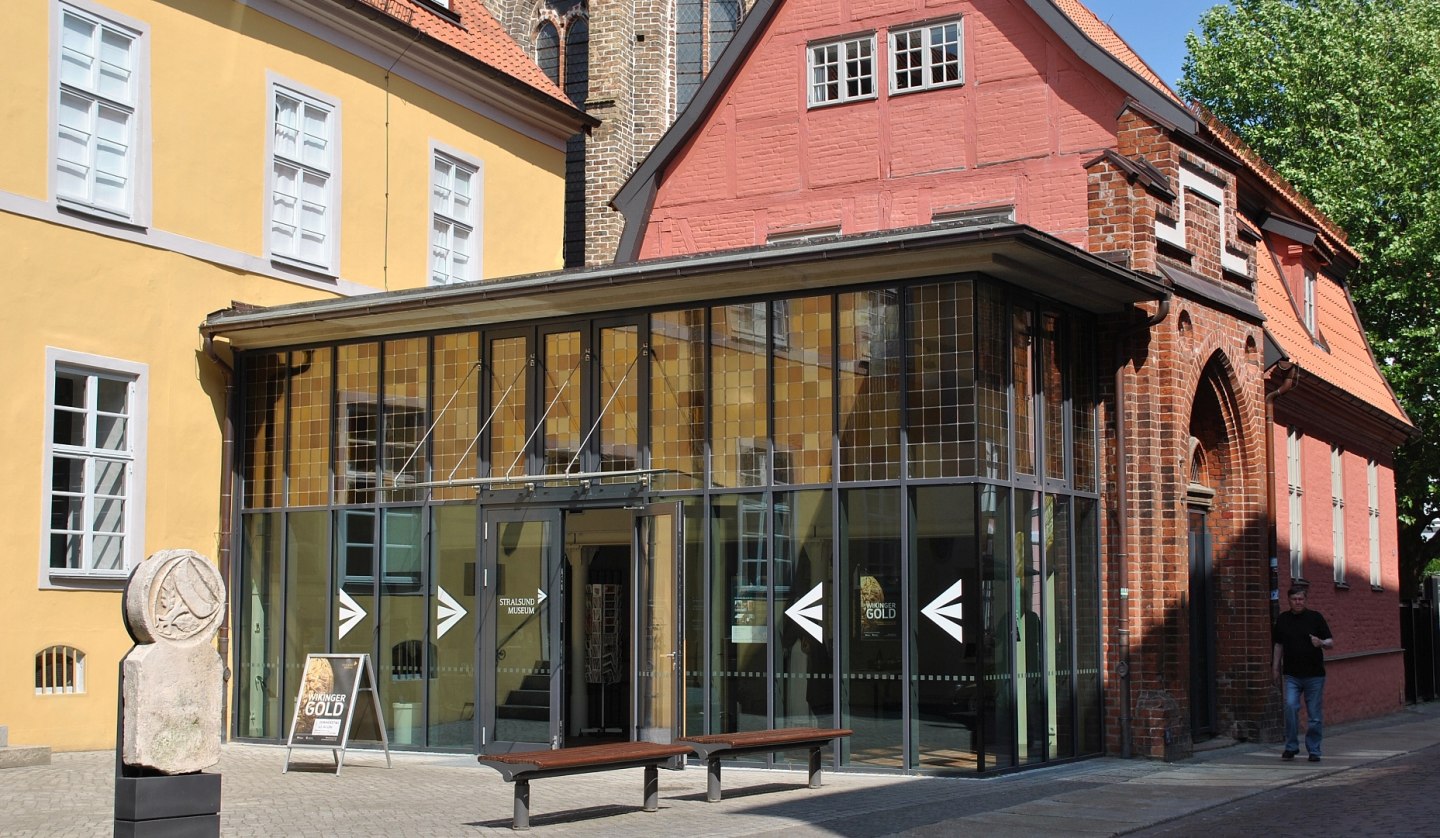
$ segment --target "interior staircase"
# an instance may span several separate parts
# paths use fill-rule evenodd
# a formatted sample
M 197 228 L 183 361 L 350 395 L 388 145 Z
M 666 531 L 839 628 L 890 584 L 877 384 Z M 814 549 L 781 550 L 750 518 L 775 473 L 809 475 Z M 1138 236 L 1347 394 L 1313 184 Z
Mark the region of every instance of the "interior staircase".
M 550 666 L 548 661 L 538 661 L 532 670 L 532 674 L 525 676 L 518 689 L 511 690 L 504 703 L 496 708 L 496 719 L 535 721 L 549 722 L 550 716 Z

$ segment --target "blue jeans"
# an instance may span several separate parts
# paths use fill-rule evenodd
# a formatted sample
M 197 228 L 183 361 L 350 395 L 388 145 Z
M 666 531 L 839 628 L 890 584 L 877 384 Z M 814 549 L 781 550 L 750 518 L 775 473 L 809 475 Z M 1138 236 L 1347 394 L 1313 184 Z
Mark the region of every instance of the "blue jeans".
M 1284 712 L 1285 730 L 1285 750 L 1298 753 L 1298 718 L 1301 702 L 1303 697 L 1308 719 L 1308 729 L 1306 735 L 1306 747 L 1309 754 L 1317 756 L 1321 755 L 1323 693 L 1325 677 L 1300 677 L 1284 675 L 1285 708 Z

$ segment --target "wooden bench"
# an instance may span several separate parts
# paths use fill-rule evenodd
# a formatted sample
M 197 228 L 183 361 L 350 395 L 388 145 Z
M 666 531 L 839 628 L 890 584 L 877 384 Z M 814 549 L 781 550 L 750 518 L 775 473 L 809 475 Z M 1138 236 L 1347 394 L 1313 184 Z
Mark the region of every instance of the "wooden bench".
M 499 771 L 505 780 L 514 783 L 513 830 L 529 829 L 529 783 L 533 779 L 638 767 L 644 767 L 643 809 L 649 813 L 658 809 L 658 769 L 660 765 L 690 754 L 692 749 L 686 744 L 660 744 L 644 742 L 622 742 L 547 750 L 540 750 L 478 756 L 478 761 Z
M 742 755 L 804 749 L 809 751 L 809 788 L 819 788 L 821 784 L 821 750 L 837 738 L 850 736 L 854 732 L 848 729 L 786 728 L 778 729 L 684 737 L 677 744 L 688 746 L 703 760 L 707 761 L 707 802 L 721 801 L 721 776 L 720 759 Z

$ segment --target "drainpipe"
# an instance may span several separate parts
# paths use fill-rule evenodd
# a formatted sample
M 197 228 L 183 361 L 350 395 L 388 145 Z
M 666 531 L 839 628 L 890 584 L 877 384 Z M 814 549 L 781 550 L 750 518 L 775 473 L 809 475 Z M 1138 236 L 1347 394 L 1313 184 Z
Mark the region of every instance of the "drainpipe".
M 1297 385 L 1299 378 L 1299 367 L 1289 360 L 1281 360 L 1273 366 L 1267 378 L 1272 378 L 1277 370 L 1281 375 L 1279 387 L 1265 395 L 1266 516 L 1270 570 L 1270 584 L 1272 592 L 1278 591 L 1278 536 L 1276 506 L 1277 501 L 1275 484 L 1276 466 L 1273 434 L 1275 422 L 1274 415 L 1274 401 Z M 1269 602 L 1272 622 L 1279 616 L 1279 601 L 1273 594 Z
M 1167 294 L 1159 303 L 1156 311 L 1141 323 L 1123 330 L 1116 340 L 1115 384 L 1117 453 L 1117 505 L 1119 512 L 1119 525 L 1116 531 L 1116 551 L 1119 562 L 1119 582 L 1120 592 L 1118 624 L 1119 660 L 1116 671 L 1120 678 L 1121 706 L 1121 758 L 1128 759 L 1133 757 L 1133 717 L 1131 705 L 1130 674 L 1130 612 L 1128 531 L 1129 521 L 1128 452 L 1126 423 L 1125 370 L 1128 365 L 1125 348 L 1126 341 L 1131 335 L 1154 328 L 1167 318 L 1172 298 Z
M 216 352 L 212 335 L 206 334 L 204 338 L 204 353 L 220 369 L 224 382 L 222 437 L 222 451 L 217 561 L 222 578 L 227 586 L 231 586 L 231 548 L 233 517 L 233 477 L 234 435 L 233 412 L 235 381 L 234 368 Z M 225 680 L 228 684 L 230 672 L 230 621 L 231 609 L 227 603 L 217 634 L 217 650 L 225 667 Z M 222 742 L 228 731 L 228 702 L 222 694 Z

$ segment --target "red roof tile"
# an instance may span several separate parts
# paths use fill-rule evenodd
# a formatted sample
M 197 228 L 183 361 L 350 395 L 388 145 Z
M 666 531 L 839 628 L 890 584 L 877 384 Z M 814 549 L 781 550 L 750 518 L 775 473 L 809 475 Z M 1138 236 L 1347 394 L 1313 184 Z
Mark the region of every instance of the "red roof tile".
M 1087 37 L 1142 78 L 1180 104 L 1185 105 L 1177 94 L 1164 82 L 1114 30 L 1085 5 L 1077 0 L 1054 0 L 1056 6 L 1079 27 Z
M 519 44 L 508 35 L 480 0 L 449 0 L 450 9 L 459 19 L 458 23 L 434 8 L 416 0 L 362 0 L 360 1 L 419 31 L 532 88 L 539 93 L 571 108 L 575 107 L 554 82 L 550 80 Z
M 1262 245 L 1257 252 L 1257 294 L 1261 309 L 1267 319 L 1266 327 L 1290 359 L 1307 372 L 1352 395 L 1407 426 L 1411 423 L 1377 366 L 1346 288 L 1342 284 L 1323 277 L 1317 278 L 1316 318 L 1319 336 L 1326 346 L 1317 345 L 1302 321 L 1274 258 Z

